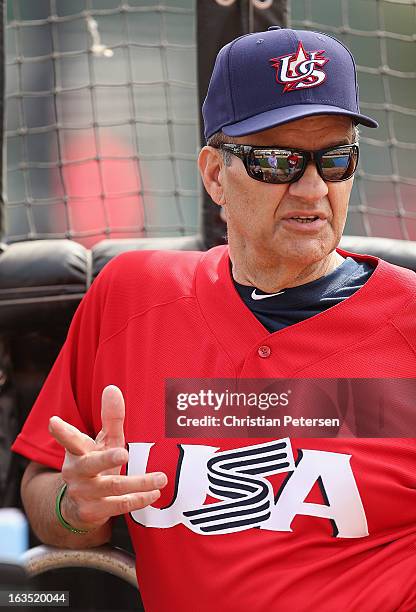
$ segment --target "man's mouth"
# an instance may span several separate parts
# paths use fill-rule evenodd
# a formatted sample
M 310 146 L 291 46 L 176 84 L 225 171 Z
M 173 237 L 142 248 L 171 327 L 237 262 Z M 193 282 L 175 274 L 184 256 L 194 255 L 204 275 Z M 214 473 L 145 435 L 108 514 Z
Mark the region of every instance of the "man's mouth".
M 318 211 L 314 214 L 301 214 L 302 211 L 294 211 L 287 214 L 282 220 L 283 226 L 290 230 L 309 233 L 320 232 L 325 226 L 327 222 L 327 218 L 325 214 Z
M 317 216 L 295 216 L 289 218 L 292 219 L 298 222 L 303 223 L 310 223 L 320 218 Z

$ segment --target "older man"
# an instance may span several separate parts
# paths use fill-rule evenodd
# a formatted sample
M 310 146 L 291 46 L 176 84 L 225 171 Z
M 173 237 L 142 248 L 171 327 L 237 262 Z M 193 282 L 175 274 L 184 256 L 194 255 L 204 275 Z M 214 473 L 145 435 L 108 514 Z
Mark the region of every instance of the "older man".
M 204 183 L 214 202 L 223 208 L 228 228 L 228 245 L 203 253 L 139 252 L 119 256 L 103 270 L 77 311 L 64 347 L 13 449 L 32 459 L 22 483 L 23 500 L 34 529 L 46 543 L 84 548 L 108 541 L 112 516 L 125 513 L 137 557 L 139 583 L 147 611 L 317 611 L 404 612 L 416 609 L 415 440 L 342 438 L 168 438 L 165 433 L 165 379 L 222 378 L 237 380 L 257 378 L 391 377 L 412 378 L 416 372 L 415 274 L 372 257 L 338 251 L 358 156 L 355 123 L 376 127 L 374 120 L 359 113 L 354 62 L 348 50 L 335 39 L 320 33 L 273 28 L 268 31 L 244 36 L 224 47 L 218 57 L 204 107 L 207 146 L 202 149 L 198 163 Z M 276 153 L 276 172 L 269 172 L 271 152 Z

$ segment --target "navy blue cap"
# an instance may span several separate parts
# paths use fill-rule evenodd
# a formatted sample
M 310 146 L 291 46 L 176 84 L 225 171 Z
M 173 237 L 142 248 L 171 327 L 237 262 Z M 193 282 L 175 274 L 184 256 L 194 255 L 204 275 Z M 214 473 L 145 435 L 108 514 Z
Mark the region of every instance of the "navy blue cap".
M 221 130 L 228 136 L 241 136 L 257 132 L 295 120 L 310 116 L 326 114 L 350 116 L 354 122 L 375 128 L 379 124 L 373 119 L 360 113 L 358 98 L 358 87 L 354 60 L 350 52 L 340 41 L 324 33 L 273 27 L 266 31 L 249 34 L 239 37 L 222 48 L 217 57 L 203 108 L 206 139 Z

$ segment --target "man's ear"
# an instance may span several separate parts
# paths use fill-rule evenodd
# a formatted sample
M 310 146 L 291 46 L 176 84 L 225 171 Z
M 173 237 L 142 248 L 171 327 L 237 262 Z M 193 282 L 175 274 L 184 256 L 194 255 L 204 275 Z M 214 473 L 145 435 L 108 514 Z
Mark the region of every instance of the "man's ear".
M 225 203 L 225 199 L 222 181 L 222 171 L 224 166 L 221 153 L 218 149 L 208 146 L 204 146 L 200 152 L 198 159 L 198 165 L 202 180 L 206 190 L 215 203 L 221 206 Z

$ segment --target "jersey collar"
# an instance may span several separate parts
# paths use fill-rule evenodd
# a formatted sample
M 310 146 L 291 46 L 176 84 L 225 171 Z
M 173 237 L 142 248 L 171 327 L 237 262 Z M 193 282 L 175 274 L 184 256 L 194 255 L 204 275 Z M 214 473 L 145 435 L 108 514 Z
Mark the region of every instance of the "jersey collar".
M 267 344 L 272 350 L 275 376 L 288 376 L 307 365 L 356 343 L 370 335 L 387 322 L 393 310 L 399 311 L 411 296 L 404 290 L 406 278 L 410 272 L 372 256 L 354 254 L 338 248 L 339 253 L 345 257 L 351 256 L 358 261 L 367 261 L 376 268 L 367 283 L 349 298 L 329 309 L 299 323 L 270 334 L 244 303 L 236 291 L 231 275 L 228 246 L 220 246 L 207 251 L 198 264 L 195 281 L 196 295 L 204 317 L 214 336 L 235 365 L 237 376 L 241 373 L 245 361 L 257 353 L 260 346 Z M 403 295 L 397 296 L 400 289 Z

